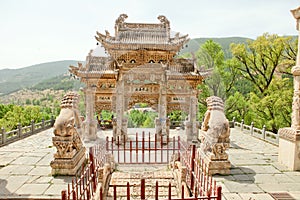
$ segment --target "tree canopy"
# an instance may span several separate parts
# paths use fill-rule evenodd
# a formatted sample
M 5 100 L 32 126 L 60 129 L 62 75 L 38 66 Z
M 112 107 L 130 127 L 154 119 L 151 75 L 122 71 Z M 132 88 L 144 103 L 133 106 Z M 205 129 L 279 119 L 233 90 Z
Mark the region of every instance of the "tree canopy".
M 35 122 L 41 122 L 43 118 L 44 119 L 47 120 L 51 118 L 52 113 L 50 108 L 30 105 L 31 106 L 21 106 L 9 104 L 9 105 L 0 104 L 0 116 L 1 114 L 0 121 L 0 127 L 2 127 L 7 131 L 9 131 L 17 128 L 17 126 L 19 123 L 23 126 L 27 126 L 30 125 L 32 120 Z
M 258 127 L 265 125 L 267 129 L 277 133 L 278 128 L 290 126 L 293 89 L 292 78 L 290 71 L 291 67 L 295 65 L 297 46 L 297 40 L 292 37 L 281 37 L 275 34 L 270 34 L 266 33 L 254 40 L 250 40 L 246 43 L 235 44 L 231 44 L 231 49 L 232 57 L 225 60 L 223 50 L 220 45 L 210 40 L 205 43 L 201 46 L 196 54 L 197 63 L 200 71 L 206 69 L 211 69 L 211 76 L 205 80 L 204 85 L 200 85 L 199 88 L 202 92 L 199 96 L 199 116 L 202 116 L 206 109 L 205 99 L 212 94 L 221 97 L 225 102 L 225 113 L 230 120 L 234 117 L 239 120 L 244 119 L 249 125 L 252 121 Z
M 255 40 L 251 41 L 249 40 L 247 44 L 231 44 L 231 51 L 234 57 L 240 64 L 236 66 L 244 78 L 250 81 L 255 86 L 259 93 L 263 94 L 269 87 L 276 72 L 286 72 L 288 68 L 294 60 L 295 58 L 291 37 L 281 37 L 275 34 L 271 34 L 265 33 L 264 35 L 260 36 Z

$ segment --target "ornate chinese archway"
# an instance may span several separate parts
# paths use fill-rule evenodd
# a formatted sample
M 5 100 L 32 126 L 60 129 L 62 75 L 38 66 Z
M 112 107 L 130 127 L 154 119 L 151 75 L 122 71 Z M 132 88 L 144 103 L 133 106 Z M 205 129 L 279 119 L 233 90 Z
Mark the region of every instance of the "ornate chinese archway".
M 114 128 L 114 135 L 122 137 L 127 135 L 127 120 L 124 116 L 124 113 L 129 107 L 138 102 L 147 102 L 150 106 L 154 106 L 158 112 L 158 118 L 156 121 L 156 132 L 163 135 L 168 135 L 168 121 L 167 114 L 173 110 L 182 110 L 188 113 L 188 118 L 186 122 L 186 128 L 187 138 L 190 139 L 198 133 L 196 116 L 197 110 L 197 98 L 198 94 L 197 85 L 201 83 L 203 78 L 194 65 L 193 60 L 180 58 L 175 58 L 176 55 L 183 46 L 188 40 L 186 35 L 183 36 L 178 33 L 171 37 L 170 32 L 170 24 L 166 17 L 159 16 L 160 23 L 155 24 L 135 23 L 129 23 L 125 22 L 127 15 L 123 14 L 116 20 L 115 31 L 115 36 L 111 36 L 107 30 L 105 35 L 97 32 L 96 39 L 105 49 L 109 56 L 105 57 L 97 56 L 93 50 L 87 55 L 86 65 L 79 64 L 78 67 L 70 66 L 70 72 L 81 79 L 86 85 L 85 92 L 87 118 L 86 123 L 94 124 L 93 116 L 95 112 L 99 113 L 102 110 L 110 110 L 116 113 L 116 122 Z M 96 132 L 89 129 L 87 134 L 92 139 Z

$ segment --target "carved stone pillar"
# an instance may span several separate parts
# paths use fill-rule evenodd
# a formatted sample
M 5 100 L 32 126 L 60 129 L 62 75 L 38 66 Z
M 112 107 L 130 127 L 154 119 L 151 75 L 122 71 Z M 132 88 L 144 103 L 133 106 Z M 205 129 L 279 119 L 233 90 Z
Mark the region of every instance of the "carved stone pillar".
M 196 139 L 198 135 L 198 126 L 197 115 L 198 105 L 198 101 L 197 97 L 193 95 L 189 99 L 189 110 L 188 119 L 185 123 L 185 126 L 187 141 L 191 141 L 195 138 Z
M 86 115 L 86 119 L 84 123 L 85 129 L 85 134 L 84 138 L 87 140 L 95 140 L 97 137 L 97 133 L 96 135 L 97 129 L 97 121 L 94 117 L 95 111 L 95 97 L 96 87 L 90 86 L 88 86 L 85 90 Z
M 114 137 L 116 138 L 120 137 L 120 139 L 123 139 L 125 134 L 125 137 L 127 137 L 127 120 L 126 123 L 126 128 L 124 125 L 124 115 L 123 117 L 124 111 L 124 104 L 125 106 L 124 99 L 124 83 L 123 81 L 119 81 L 117 86 L 116 97 L 116 127 L 114 130 Z
M 279 129 L 278 133 L 279 135 L 279 154 L 278 158 L 279 162 L 287 166 L 291 170 L 300 170 L 300 112 L 300 32 L 299 32 L 298 39 L 298 50 L 296 64 L 291 70 L 294 78 L 294 91 L 292 109 L 292 122 L 291 127 Z M 296 9 L 291 11 L 293 15 L 297 21 L 297 30 L 299 31 L 300 18 L 300 6 Z
M 169 130 L 167 127 L 167 125 L 170 123 L 167 123 L 167 93 L 166 89 L 165 84 L 161 84 L 159 100 L 158 111 L 158 117 L 156 120 L 156 133 L 160 134 L 164 136 L 168 136 L 169 134 Z

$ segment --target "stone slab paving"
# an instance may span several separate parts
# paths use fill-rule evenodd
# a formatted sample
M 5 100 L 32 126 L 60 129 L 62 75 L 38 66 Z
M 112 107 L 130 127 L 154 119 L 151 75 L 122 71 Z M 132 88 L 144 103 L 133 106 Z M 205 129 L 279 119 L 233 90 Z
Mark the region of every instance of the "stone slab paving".
M 294 172 L 288 171 L 286 167 L 278 163 L 278 147 L 253 137 L 247 133 L 243 133 L 238 129 L 233 128 L 231 131 L 231 146 L 228 152 L 232 166 L 230 175 L 223 176 L 219 175 L 214 176 L 219 184 L 222 186 L 223 195 L 223 199 L 230 200 L 234 199 L 241 200 L 263 200 L 274 199 L 267 193 L 282 192 L 287 192 L 296 199 L 300 199 L 300 172 Z
M 61 190 L 66 189 L 67 183 L 71 182 L 71 177 L 53 177 L 51 174 L 51 170 L 50 163 L 56 150 L 52 145 L 53 128 L 47 130 L 19 141 L 10 144 L 0 148 L 0 199 L 12 199 L 16 198 L 39 199 L 59 199 L 60 197 Z
M 273 198 L 267 193 L 272 192 L 287 192 L 295 198 L 300 200 L 300 172 L 295 172 L 289 171 L 282 165 L 277 162 L 278 152 L 278 147 L 260 140 L 240 131 L 239 129 L 231 129 L 231 147 L 229 150 L 229 158 L 232 164 L 231 174 L 224 176 L 219 175 L 213 176 L 217 179 L 218 184 L 222 186 L 223 195 L 223 199 L 228 200 L 236 199 L 241 200 L 267 200 Z M 0 199 L 11 199 L 19 197 L 33 199 L 37 198 L 42 199 L 56 199 L 60 198 L 61 190 L 66 189 L 67 183 L 71 183 L 72 177 L 64 176 L 59 176 L 55 177 L 51 176 L 51 169 L 49 165 L 56 150 L 52 145 L 53 128 L 0 148 Z M 184 130 L 172 130 L 170 136 L 184 136 Z M 111 131 L 100 131 L 97 135 L 101 138 L 112 135 Z M 148 171 L 166 170 L 156 166 L 149 166 Z M 129 135 L 134 136 L 135 132 L 141 132 L 137 129 L 129 131 Z M 143 169 L 138 170 L 135 167 L 135 172 L 142 171 Z M 152 131 L 154 131 L 150 129 L 145 132 Z

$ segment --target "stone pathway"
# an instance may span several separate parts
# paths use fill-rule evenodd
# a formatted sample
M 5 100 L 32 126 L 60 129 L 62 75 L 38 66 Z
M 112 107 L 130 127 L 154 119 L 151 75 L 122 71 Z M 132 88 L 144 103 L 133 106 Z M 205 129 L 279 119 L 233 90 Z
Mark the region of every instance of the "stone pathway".
M 247 134 L 242 133 L 237 129 L 232 129 L 231 136 L 231 147 L 229 150 L 229 158 L 232 164 L 231 174 L 227 176 L 214 176 L 222 188 L 224 200 L 270 200 L 274 199 L 267 193 L 280 192 L 287 192 L 296 199 L 300 199 L 300 172 L 293 172 L 288 170 L 277 162 L 278 152 L 278 147 L 255 138 Z M 52 145 L 53 130 L 50 129 L 0 148 L 0 199 L 14 199 L 18 198 L 37 199 L 60 199 L 61 190 L 66 189 L 67 183 L 71 182 L 71 177 L 65 176 L 52 177 L 50 163 L 56 150 Z M 98 137 L 111 136 L 111 131 L 102 131 L 98 133 Z M 171 135 L 183 135 L 183 130 L 172 130 Z M 155 170 L 155 166 L 151 166 Z M 131 132 L 136 132 L 136 129 Z
M 53 159 L 53 155 L 56 150 L 52 145 L 53 128 L 47 130 L 19 141 L 17 141 L 6 146 L 0 148 L 0 199 L 28 198 L 35 199 L 35 198 L 44 199 L 56 199 L 60 198 L 61 190 L 66 189 L 67 183 L 71 182 L 71 177 L 63 176 L 52 177 L 50 163 Z
M 222 187 L 223 195 L 224 199 L 229 200 L 274 200 L 268 193 L 277 193 L 286 192 L 296 199 L 300 199 L 300 171 L 296 172 L 288 171 L 286 167 L 278 163 L 278 147 L 253 137 L 248 134 L 241 133 L 239 129 L 231 129 L 231 146 L 229 150 L 229 159 L 232 165 L 231 174 L 227 176 L 214 176 L 215 178 Z

